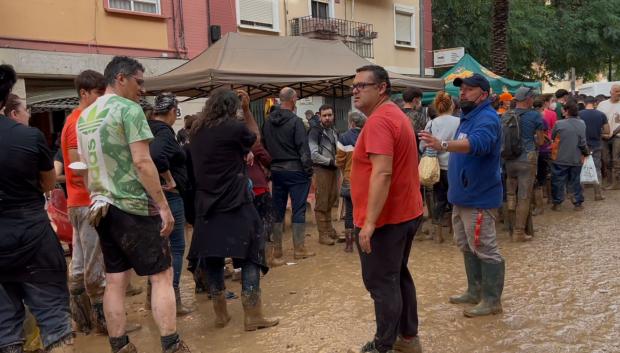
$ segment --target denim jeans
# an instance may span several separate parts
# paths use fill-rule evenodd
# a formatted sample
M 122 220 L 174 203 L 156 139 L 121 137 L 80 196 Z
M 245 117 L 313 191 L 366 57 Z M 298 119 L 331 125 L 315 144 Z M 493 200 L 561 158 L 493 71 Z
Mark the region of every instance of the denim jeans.
M 448 211 L 450 207 L 447 196 L 448 188 L 448 181 L 447 170 L 440 170 L 440 177 L 439 182 L 433 185 L 434 208 L 432 212 L 432 224 L 441 224 L 446 211 Z
M 225 259 L 209 257 L 204 259 L 204 267 L 208 289 L 211 296 L 215 296 L 225 290 L 224 273 Z M 241 272 L 242 276 L 241 280 L 242 288 L 242 293 L 247 294 L 259 291 L 260 289 L 260 266 L 250 261 L 243 261 L 241 264 Z M 238 263 L 236 259 L 234 263 Z
M 292 223 L 305 223 L 306 205 L 310 184 L 310 180 L 307 173 L 300 171 L 272 171 L 273 200 L 275 220 L 276 223 L 282 223 L 284 220 L 289 194 L 290 195 L 292 207 Z
M 185 246 L 185 224 L 184 205 L 183 200 L 178 193 L 170 192 L 164 192 L 175 221 L 173 229 L 169 237 L 172 258 L 173 276 L 173 287 L 178 289 L 181 276 Z
M 354 229 L 353 216 L 353 205 L 350 190 L 350 183 L 343 183 L 341 187 L 341 196 L 343 197 L 344 201 L 345 212 L 344 217 L 345 229 Z
M 560 165 L 553 163 L 551 168 L 552 176 L 551 182 L 552 186 L 552 196 L 553 204 L 560 204 L 564 201 L 565 195 L 565 189 L 567 189 L 573 193 L 575 200 L 574 205 L 581 205 L 584 201 L 582 189 L 580 182 L 581 166 L 570 166 Z

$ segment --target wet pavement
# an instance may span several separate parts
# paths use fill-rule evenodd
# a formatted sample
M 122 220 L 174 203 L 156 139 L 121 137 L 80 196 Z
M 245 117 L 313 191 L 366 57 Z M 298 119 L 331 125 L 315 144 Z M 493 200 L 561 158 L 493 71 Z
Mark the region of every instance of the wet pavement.
M 529 243 L 511 243 L 506 232 L 499 232 L 500 248 L 506 260 L 506 280 L 503 299 L 504 313 L 496 316 L 472 319 L 462 317 L 462 306 L 450 305 L 446 298 L 463 290 L 466 284 L 461 253 L 451 243 L 437 244 L 431 241 L 415 241 L 409 263 L 417 287 L 420 322 L 420 336 L 424 352 L 526 352 L 530 353 L 575 352 L 620 352 L 620 217 L 614 213 L 620 203 L 620 191 L 608 192 L 604 202 L 592 202 L 592 190 L 587 190 L 584 212 L 575 212 L 565 203 L 563 211 L 553 212 L 547 207 L 543 215 L 535 217 L 536 237 Z M 281 323 L 274 328 L 252 332 L 243 332 L 243 314 L 240 299 L 228 300 L 232 320 L 225 329 L 214 328 L 211 303 L 205 294 L 194 295 L 193 281 L 189 273 L 184 272 L 182 282 L 183 299 L 198 309 L 193 313 L 178 319 L 178 331 L 194 352 L 211 353 L 340 353 L 361 345 L 372 337 L 375 327 L 372 303 L 362 283 L 358 255 L 344 253 L 342 244 L 330 247 L 318 245 L 316 234 L 306 240 L 310 248 L 318 253 L 316 257 L 298 261 L 292 260 L 292 247 L 289 231 L 285 244 L 285 258 L 294 264 L 273 269 L 262 280 L 264 311 L 267 315 L 280 317 Z M 158 333 L 149 312 L 142 309 L 145 294 L 128 299 L 127 309 L 130 320 L 142 322 L 143 328 L 129 336 L 142 353 L 160 352 Z M 100 353 L 109 352 L 108 338 L 101 336 L 77 336 L 76 352 Z M 227 281 L 228 289 L 240 294 L 240 283 Z

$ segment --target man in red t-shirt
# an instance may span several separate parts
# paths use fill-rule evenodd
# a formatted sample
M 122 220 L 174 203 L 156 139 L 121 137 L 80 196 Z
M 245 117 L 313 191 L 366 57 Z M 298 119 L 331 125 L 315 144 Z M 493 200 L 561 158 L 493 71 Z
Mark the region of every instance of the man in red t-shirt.
M 369 117 L 357 141 L 353 157 L 351 173 L 351 194 L 354 207 L 354 221 L 364 284 L 374 300 L 377 330 L 374 339 L 363 347 L 360 352 L 386 352 L 392 349 L 405 352 L 421 352 L 418 331 L 417 303 L 414 283 L 407 266 L 413 239 L 419 225 L 423 211 L 418 172 L 418 158 L 415 133 L 406 115 L 389 98 L 391 86 L 387 72 L 381 66 L 369 65 L 358 69 L 352 85 L 355 107 Z
M 97 231 L 89 224 L 87 216 L 90 204 L 90 197 L 84 178 L 86 170 L 82 171 L 70 168 L 71 163 L 80 161 L 77 150 L 77 142 L 76 125 L 82 111 L 105 92 L 105 81 L 103 75 L 95 71 L 87 70 L 79 74 L 75 80 L 75 86 L 80 98 L 80 103 L 66 119 L 61 136 L 61 147 L 63 156 L 68 198 L 67 202 L 70 220 L 73 227 L 73 248 L 69 286 L 72 304 L 72 315 L 80 331 L 90 332 L 90 313 L 93 312 L 95 331 L 103 334 L 107 333 L 105 320 L 103 312 L 103 297 L 105 285 L 105 269 Z M 92 308 L 87 305 L 89 298 Z

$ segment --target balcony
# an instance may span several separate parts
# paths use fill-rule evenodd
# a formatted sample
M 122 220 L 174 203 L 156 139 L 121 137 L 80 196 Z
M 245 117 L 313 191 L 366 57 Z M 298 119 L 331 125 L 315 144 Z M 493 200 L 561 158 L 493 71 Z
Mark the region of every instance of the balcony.
M 373 31 L 373 25 L 371 24 L 357 22 L 333 18 L 317 18 L 309 16 L 289 20 L 290 32 L 290 36 L 303 36 L 314 39 L 333 40 L 340 40 L 352 50 L 362 57 L 367 58 L 373 58 L 373 40 L 377 38 L 378 34 Z

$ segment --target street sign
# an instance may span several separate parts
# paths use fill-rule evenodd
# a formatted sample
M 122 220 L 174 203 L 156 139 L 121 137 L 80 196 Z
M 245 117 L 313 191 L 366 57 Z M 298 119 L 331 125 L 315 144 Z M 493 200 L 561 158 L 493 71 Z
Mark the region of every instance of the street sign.
M 433 51 L 434 61 L 434 67 L 450 66 L 456 64 L 465 54 L 464 47 L 457 47 L 459 48 L 454 48 L 435 50 Z

